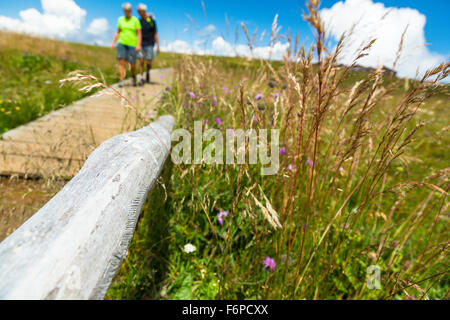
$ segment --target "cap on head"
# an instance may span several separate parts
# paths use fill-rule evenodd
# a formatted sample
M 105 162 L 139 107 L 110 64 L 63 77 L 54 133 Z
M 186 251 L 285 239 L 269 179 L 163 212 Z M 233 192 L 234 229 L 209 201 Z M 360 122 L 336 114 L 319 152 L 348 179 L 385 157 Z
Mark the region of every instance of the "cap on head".
M 127 2 L 128 3 L 124 3 L 122 6 L 123 9 L 126 10 L 130 10 L 132 9 L 132 5 L 131 4 Z
M 142 4 L 139 4 L 137 8 L 139 11 L 143 10 L 141 11 L 145 11 L 147 10 L 147 6 L 146 5 L 141 3 Z

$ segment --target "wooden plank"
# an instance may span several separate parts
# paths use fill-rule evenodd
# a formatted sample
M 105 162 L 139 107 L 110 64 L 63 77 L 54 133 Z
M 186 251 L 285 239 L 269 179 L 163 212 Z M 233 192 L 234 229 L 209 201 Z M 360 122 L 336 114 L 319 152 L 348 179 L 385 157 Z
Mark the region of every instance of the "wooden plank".
M 53 145 L 33 142 L 19 141 L 2 141 L 0 144 L 0 161 L 8 156 L 13 155 L 35 157 L 63 159 L 70 159 L 84 161 L 88 158 L 87 157 L 97 146 L 93 143 L 83 143 L 81 140 L 75 149 L 73 145 L 61 143 Z
M 58 142 L 69 139 L 73 141 L 82 138 L 87 141 L 92 141 L 90 136 L 93 132 L 94 135 L 106 135 L 108 138 L 116 135 L 122 133 L 129 128 L 134 130 L 134 126 L 125 126 L 125 130 L 122 130 L 120 126 L 112 127 L 73 125 L 61 123 L 55 123 L 51 126 L 37 123 L 30 127 L 26 127 L 16 134 L 13 139 L 6 138 L 5 141 L 28 141 L 45 143 Z
M 79 171 L 85 160 L 73 159 L 64 159 L 52 157 L 21 155 L 12 154 L 5 156 L 0 155 L 0 165 L 2 168 L 1 175 L 15 175 L 33 177 L 50 177 L 54 176 L 64 178 L 69 178 L 74 176 Z
M 0 299 L 102 299 L 119 267 L 127 255 L 127 250 L 133 234 L 140 211 L 150 189 L 154 186 L 166 160 L 171 142 L 171 133 L 174 123 L 173 117 L 165 116 L 143 129 L 111 138 L 103 143 L 93 152 L 77 175 L 53 198 L 40 210 L 0 244 Z

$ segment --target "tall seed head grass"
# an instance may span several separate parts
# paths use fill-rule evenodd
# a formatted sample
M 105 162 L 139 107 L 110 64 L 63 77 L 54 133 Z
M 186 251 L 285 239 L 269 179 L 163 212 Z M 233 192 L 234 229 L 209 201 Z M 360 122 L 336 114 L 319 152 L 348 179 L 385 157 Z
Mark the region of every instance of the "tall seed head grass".
M 221 129 L 280 128 L 280 145 L 284 147 L 280 171 L 274 176 L 259 175 L 261 165 L 182 165 L 174 169 L 173 180 L 179 188 L 175 194 L 179 219 L 194 227 L 200 238 L 198 248 L 207 255 L 210 269 L 218 278 L 219 287 L 218 298 L 297 299 L 355 299 L 428 298 L 431 291 L 444 298 L 448 295 L 448 220 L 448 202 L 449 178 L 448 158 L 442 160 L 443 168 L 421 173 L 421 177 L 409 180 L 410 174 L 397 174 L 414 169 L 409 163 L 417 134 L 428 126 L 420 118 L 420 110 L 430 107 L 429 101 L 435 95 L 448 96 L 448 87 L 439 83 L 448 77 L 450 64 L 446 62 L 427 72 L 418 80 L 411 80 L 406 88 L 395 79 L 384 75 L 382 66 L 355 80 L 353 68 L 361 59 L 369 54 L 376 39 L 368 39 L 349 66 L 338 64 L 347 37 L 345 33 L 333 48 L 327 48 L 327 34 L 319 13 L 319 1 L 310 0 L 303 16 L 313 29 L 316 42 L 309 47 L 299 43 L 299 37 L 283 36 L 291 45 L 282 62 L 253 59 L 223 59 L 187 55 L 178 63 L 175 83 L 160 109 L 175 114 L 180 127 L 193 131 L 193 122 L 202 119 L 205 127 L 215 126 Z M 366 267 L 377 265 L 381 271 L 381 290 L 368 290 Z M 210 216 L 223 211 L 230 212 L 220 226 L 212 227 Z M 273 273 L 266 272 L 260 263 L 267 257 L 274 257 L 276 267 Z M 276 16 L 272 25 L 271 48 L 281 39 Z M 241 25 L 252 53 L 258 36 L 251 37 L 246 26 Z M 253 99 L 258 93 L 265 97 L 260 100 Z M 403 36 L 397 56 L 401 55 Z

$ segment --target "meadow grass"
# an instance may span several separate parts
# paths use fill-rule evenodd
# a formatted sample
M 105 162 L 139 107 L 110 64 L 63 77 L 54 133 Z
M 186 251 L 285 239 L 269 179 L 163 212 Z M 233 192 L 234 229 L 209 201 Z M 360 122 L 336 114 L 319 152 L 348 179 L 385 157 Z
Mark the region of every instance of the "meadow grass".
M 449 64 L 442 64 L 421 80 L 409 81 L 383 75 L 381 69 L 369 74 L 353 71 L 337 64 L 342 42 L 334 48 L 324 48 L 326 38 L 317 11 L 317 2 L 311 1 L 309 13 L 305 17 L 315 31 L 316 44 L 310 50 L 291 40 L 290 58 L 281 61 L 203 56 L 185 56 L 163 53 L 155 60 L 155 67 L 174 67 L 176 71 L 174 83 L 161 97 L 158 114 L 173 114 L 176 118 L 178 127 L 193 131 L 194 120 L 204 121 L 206 128 L 218 128 L 225 134 L 228 129 L 281 129 L 281 145 L 287 152 L 280 156 L 281 168 L 276 176 L 260 176 L 261 165 L 174 165 L 169 161 L 144 207 L 129 253 L 107 295 L 107 299 L 448 299 L 450 287 L 448 249 L 448 200 L 450 160 L 448 156 L 450 107 L 448 86 L 443 86 L 433 80 L 448 77 Z M 87 95 L 69 84 L 59 88 L 59 80 L 74 70 L 84 70 L 110 83 L 117 82 L 115 52 L 107 48 L 84 45 L 0 32 L 0 133 L 30 121 Z M 367 267 L 377 265 L 381 271 L 381 289 L 370 291 L 366 285 Z M 276 263 L 273 272 L 262 264 L 268 257 Z M 271 215 L 279 217 L 281 229 L 266 218 Z M 197 250 L 189 254 L 182 250 L 186 244 L 193 244 Z M 219 213 L 229 211 L 222 226 L 219 222 Z M 368 38 L 367 46 L 359 54 L 370 53 L 371 42 Z M 258 93 L 264 97 L 260 100 L 254 99 Z
M 344 39 L 333 49 L 324 48 L 326 36 L 318 14 L 317 1 L 310 1 L 305 18 L 313 27 L 317 41 L 310 49 L 291 43 L 290 58 L 279 64 L 256 60 L 184 56 L 176 66 L 176 78 L 172 87 L 161 99 L 160 114 L 170 113 L 177 118 L 177 127 L 193 131 L 194 120 L 203 121 L 206 127 L 220 129 L 224 135 L 227 129 L 276 128 L 281 130 L 281 145 L 287 152 L 282 154 L 280 171 L 275 176 L 260 176 L 261 165 L 243 165 L 185 164 L 171 166 L 171 175 L 162 177 L 157 188 L 158 197 L 150 196 L 130 248 L 130 252 L 108 294 L 109 299 L 448 299 L 450 286 L 448 250 L 449 212 L 448 194 L 450 169 L 448 123 L 450 118 L 449 87 L 438 82 L 448 76 L 449 63 L 442 64 L 415 82 L 384 76 L 381 69 L 369 74 L 353 72 L 337 63 Z M 366 284 L 368 266 L 378 266 L 381 272 L 381 287 L 372 291 Z M 276 262 L 274 270 L 264 267 L 263 263 L 268 257 Z M 367 46 L 361 49 L 360 57 L 369 53 L 372 42 L 368 39 Z M 193 244 L 197 249 L 189 254 L 182 250 L 186 244 Z M 279 217 L 281 228 L 269 221 L 268 215 Z M 219 224 L 219 213 L 228 211 L 223 224 Z M 162 215 L 165 222 L 158 226 L 158 217 Z M 262 94 L 265 98 L 255 101 L 256 94 Z M 159 204 L 164 196 L 164 208 Z

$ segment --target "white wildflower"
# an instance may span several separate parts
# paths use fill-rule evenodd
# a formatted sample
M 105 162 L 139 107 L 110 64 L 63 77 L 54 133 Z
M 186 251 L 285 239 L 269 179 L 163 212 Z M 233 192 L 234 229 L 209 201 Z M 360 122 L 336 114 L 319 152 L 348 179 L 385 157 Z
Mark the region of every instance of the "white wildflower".
M 188 245 L 187 243 L 184 247 L 184 251 L 189 254 L 190 253 L 194 252 L 195 250 L 196 252 L 196 247 L 193 245 L 189 243 Z

